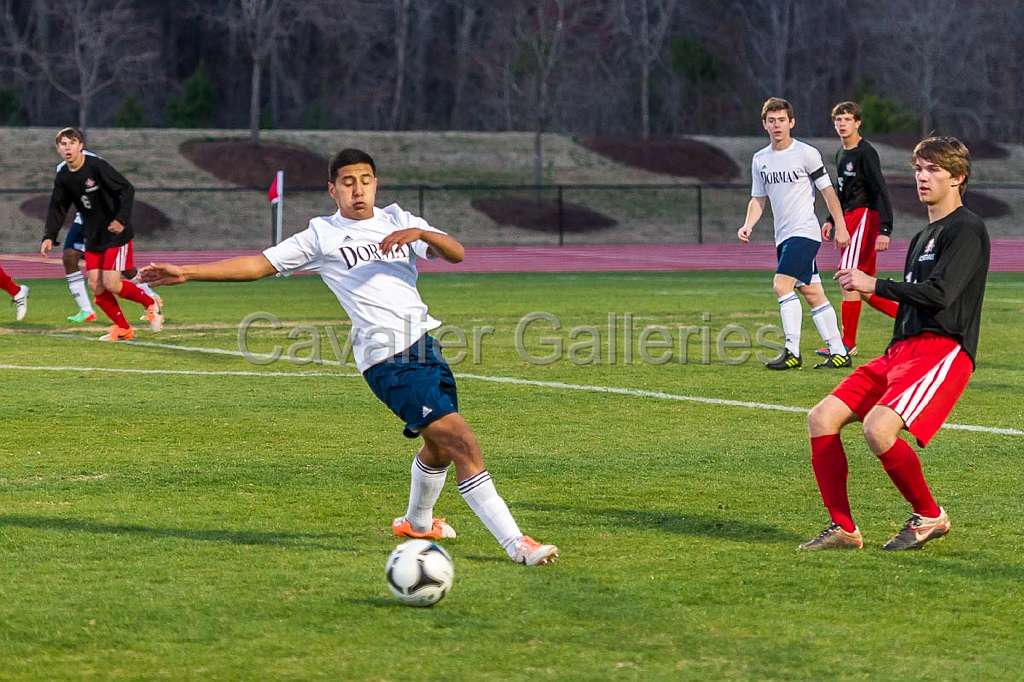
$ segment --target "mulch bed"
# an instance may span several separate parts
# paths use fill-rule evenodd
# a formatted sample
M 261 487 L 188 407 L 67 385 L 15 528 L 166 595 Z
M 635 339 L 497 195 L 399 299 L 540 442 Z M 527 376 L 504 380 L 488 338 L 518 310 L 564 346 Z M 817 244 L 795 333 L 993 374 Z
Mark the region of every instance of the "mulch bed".
M 168 229 L 172 225 L 172 221 L 161 210 L 150 204 L 136 199 L 133 203 L 133 207 L 131 216 L 132 224 L 138 233 L 149 234 Z M 28 217 L 40 221 L 40 235 L 42 232 L 42 225 L 47 217 L 50 199 L 49 195 L 36 195 L 22 202 L 19 207 L 20 211 Z M 63 228 L 67 228 L 71 225 L 76 213 L 73 205 L 65 218 Z
M 500 225 L 509 225 L 540 232 L 557 233 L 559 228 L 558 202 L 549 199 L 535 200 L 524 198 L 519 199 L 507 198 L 482 198 L 473 200 L 471 204 L 475 209 L 485 214 Z M 617 225 L 616 221 L 600 213 L 580 205 L 563 202 L 562 213 L 562 222 L 565 233 L 582 233 L 610 228 Z
M 973 159 L 1000 159 L 1009 158 L 1010 152 L 1006 148 L 993 141 L 984 139 L 974 140 L 959 138 L 967 146 Z M 887 133 L 867 136 L 870 141 L 875 141 L 906 150 L 911 151 L 922 138 L 918 133 Z M 908 167 L 910 162 L 908 157 Z
M 965 206 L 982 218 L 987 219 L 1001 218 L 1012 214 L 1013 210 L 1009 204 L 991 195 L 979 191 L 973 190 L 969 187 L 963 199 Z M 915 186 L 908 184 L 893 184 L 893 179 L 888 179 L 888 187 L 894 210 L 924 215 L 925 210 L 918 198 Z
M 715 146 L 696 140 L 683 137 L 642 139 L 617 137 L 588 137 L 578 140 L 582 146 L 600 155 L 622 164 L 652 172 L 679 177 L 694 177 L 707 182 L 729 181 L 740 176 L 740 169 L 727 153 Z
M 221 180 L 240 186 L 265 189 L 271 185 L 277 170 L 285 170 L 285 187 L 297 188 L 326 187 L 329 161 L 304 147 L 279 142 L 254 144 L 247 139 L 227 138 L 221 139 L 189 140 L 181 144 L 179 150 L 182 155 L 198 167 Z

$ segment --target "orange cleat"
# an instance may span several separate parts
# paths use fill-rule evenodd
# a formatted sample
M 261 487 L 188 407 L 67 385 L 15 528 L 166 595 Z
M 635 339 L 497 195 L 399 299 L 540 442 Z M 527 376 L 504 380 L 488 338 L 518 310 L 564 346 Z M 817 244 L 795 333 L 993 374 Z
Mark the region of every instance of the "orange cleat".
M 542 544 L 528 536 L 524 535 L 514 544 L 514 552 L 510 558 L 517 563 L 532 566 L 552 563 L 559 557 L 559 551 L 556 546 L 549 544 Z
M 100 337 L 100 341 L 114 342 L 119 341 L 125 341 L 134 339 L 134 329 L 130 327 L 128 328 L 122 328 L 116 325 L 112 325 L 109 329 L 108 333 Z
M 155 332 L 158 332 L 162 330 L 164 319 L 160 303 L 156 302 L 146 309 L 145 318 L 149 323 L 151 330 Z
M 392 524 L 392 531 L 395 536 L 423 539 L 437 540 L 456 537 L 456 533 L 452 527 L 448 524 L 444 518 L 433 517 L 431 529 L 425 531 L 418 531 L 414 529 L 410 521 L 404 517 L 395 518 Z

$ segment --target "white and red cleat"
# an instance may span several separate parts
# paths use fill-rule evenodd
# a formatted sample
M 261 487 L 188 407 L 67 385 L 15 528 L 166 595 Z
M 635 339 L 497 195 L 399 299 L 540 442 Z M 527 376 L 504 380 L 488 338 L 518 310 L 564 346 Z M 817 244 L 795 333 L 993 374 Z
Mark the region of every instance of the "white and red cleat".
M 437 540 L 456 537 L 456 532 L 446 521 L 443 517 L 434 517 L 432 521 L 432 525 L 430 529 L 426 531 L 419 531 L 414 529 L 410 521 L 404 517 L 395 518 L 392 524 L 392 531 L 395 536 L 423 539 Z
M 517 563 L 530 566 L 553 563 L 559 557 L 559 549 L 553 544 L 541 544 L 529 536 L 523 535 L 515 542 L 511 559 Z

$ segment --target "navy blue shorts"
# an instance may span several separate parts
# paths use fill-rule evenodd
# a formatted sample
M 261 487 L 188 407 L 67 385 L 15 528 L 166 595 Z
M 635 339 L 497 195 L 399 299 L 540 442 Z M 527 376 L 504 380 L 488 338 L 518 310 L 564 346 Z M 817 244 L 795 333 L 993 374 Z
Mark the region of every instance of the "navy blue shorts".
M 822 242 L 803 237 L 790 237 L 777 245 L 777 256 L 778 262 L 776 273 L 792 277 L 797 280 L 797 287 L 821 282 L 815 259 Z
M 63 249 L 72 249 L 84 253 L 85 249 L 84 236 L 84 225 L 76 220 L 72 224 L 67 233 L 63 242 Z
M 362 374 L 375 395 L 395 414 L 405 422 L 404 435 L 410 438 L 416 437 L 421 429 L 441 417 L 458 411 L 457 389 L 454 377 L 436 341 L 428 335 L 424 335 L 408 349 L 367 369 Z

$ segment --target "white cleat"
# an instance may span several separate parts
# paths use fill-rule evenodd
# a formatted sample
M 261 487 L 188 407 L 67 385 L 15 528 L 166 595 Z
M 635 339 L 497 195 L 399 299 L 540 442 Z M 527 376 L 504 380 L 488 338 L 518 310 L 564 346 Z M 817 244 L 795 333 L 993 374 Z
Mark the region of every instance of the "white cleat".
M 147 308 L 144 317 L 144 319 L 148 321 L 152 331 L 157 332 L 162 330 L 164 319 L 160 302 L 155 301 L 152 305 Z
M 13 303 L 16 309 L 15 318 L 17 321 L 21 321 L 27 316 L 27 303 L 30 290 L 28 286 L 22 285 L 18 293 L 13 298 Z
M 524 535 L 514 544 L 514 552 L 511 557 L 514 562 L 521 564 L 531 566 L 553 563 L 559 557 L 559 550 L 555 545 L 547 544 L 542 544 L 528 536 Z

